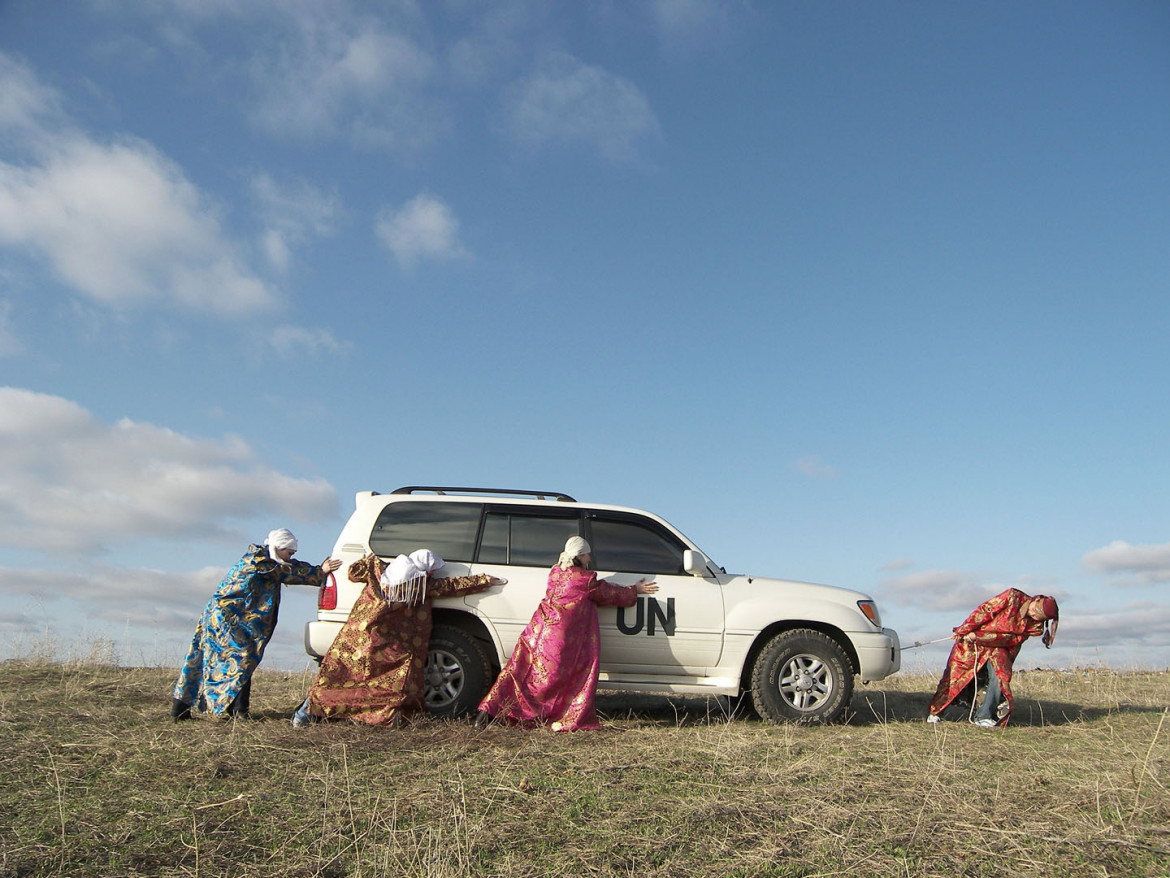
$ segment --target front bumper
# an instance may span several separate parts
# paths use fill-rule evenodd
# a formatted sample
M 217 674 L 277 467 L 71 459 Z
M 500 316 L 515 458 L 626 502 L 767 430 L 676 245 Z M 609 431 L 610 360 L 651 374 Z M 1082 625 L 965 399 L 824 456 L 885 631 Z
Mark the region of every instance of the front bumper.
M 859 677 L 864 681 L 874 681 L 883 679 L 897 672 L 901 664 L 901 650 L 899 637 L 895 630 L 884 627 L 880 633 L 851 634 L 851 638 L 857 651 L 860 668 Z

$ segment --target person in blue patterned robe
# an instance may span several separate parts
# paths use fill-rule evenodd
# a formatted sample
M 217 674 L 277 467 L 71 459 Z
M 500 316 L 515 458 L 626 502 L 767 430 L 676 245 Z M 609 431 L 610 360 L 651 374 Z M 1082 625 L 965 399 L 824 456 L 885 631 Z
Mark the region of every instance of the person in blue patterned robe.
M 191 719 L 191 709 L 196 705 L 216 717 L 226 715 L 247 718 L 252 677 L 276 626 L 282 584 L 322 586 L 329 574 L 340 566 L 340 560 L 328 559 L 319 566 L 292 559 L 298 545 L 295 538 L 286 528 L 271 531 L 264 545 L 251 544 L 242 558 L 229 572 L 207 605 L 196 629 L 191 647 L 174 688 L 171 715 L 176 720 Z

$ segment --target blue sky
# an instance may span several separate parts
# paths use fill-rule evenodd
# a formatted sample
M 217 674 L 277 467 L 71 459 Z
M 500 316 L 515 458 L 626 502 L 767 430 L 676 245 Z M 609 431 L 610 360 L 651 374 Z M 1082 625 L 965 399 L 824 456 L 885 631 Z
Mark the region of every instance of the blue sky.
M 1170 7 L 1163 3 L 514 2 L 357 3 L 161 0 L 131 4 L 10 0 L 0 6 L 0 651 L 20 655 L 48 640 L 63 654 L 110 642 L 123 662 L 178 663 L 200 611 L 225 569 L 274 526 L 290 526 L 307 561 L 326 557 L 358 491 L 425 483 L 533 488 L 652 510 L 671 520 L 728 570 L 846 585 L 874 594 L 905 642 L 944 636 L 981 600 L 1009 586 L 1059 597 L 1064 617 L 1054 650 L 1025 647 L 1025 665 L 1170 666 L 1167 325 L 1170 309 Z M 290 592 L 269 662 L 302 667 L 301 630 L 315 604 Z M 942 646 L 905 653 L 910 669 L 937 669 Z

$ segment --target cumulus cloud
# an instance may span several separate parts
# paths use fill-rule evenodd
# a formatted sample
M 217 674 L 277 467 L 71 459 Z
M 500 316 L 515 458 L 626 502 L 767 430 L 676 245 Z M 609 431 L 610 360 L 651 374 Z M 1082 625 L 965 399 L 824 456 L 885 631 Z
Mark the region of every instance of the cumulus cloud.
M 178 304 L 189 309 L 234 314 L 272 306 L 274 293 L 245 267 L 221 226 L 215 208 L 174 163 L 144 141 L 128 138 L 112 143 L 100 143 L 64 124 L 54 129 L 37 123 L 53 112 L 51 91 L 37 84 L 30 70 L 0 55 L 0 96 L 13 87 L 23 95 L 0 113 L 0 134 L 18 138 L 29 149 L 31 158 L 19 164 L 0 162 L 0 244 L 32 253 L 44 261 L 57 276 L 77 292 L 106 305 L 119 307 L 151 303 Z
M 187 437 L 159 426 L 123 419 L 108 425 L 71 400 L 11 387 L 0 387 L 0 500 L 0 545 L 88 553 L 147 538 L 163 539 L 236 538 L 234 524 L 260 515 L 322 521 L 335 515 L 338 503 L 334 489 L 324 480 L 307 480 L 284 475 L 258 462 L 251 448 L 239 438 L 228 436 L 218 440 Z
M 405 31 L 345 13 L 332 6 L 317 10 L 305 5 L 284 22 L 286 36 L 277 51 L 261 48 L 248 60 L 246 69 L 255 90 L 254 119 L 261 127 L 278 134 L 325 140 L 342 134 L 363 145 L 400 151 L 414 151 L 432 140 L 445 126 L 439 102 L 427 96 L 427 85 L 434 75 L 436 60 Z
M 1143 584 L 1157 584 L 1170 582 L 1170 544 L 1150 545 L 1132 545 L 1123 541 L 1115 541 L 1106 546 L 1089 552 L 1084 557 L 1084 563 L 1090 568 L 1108 574 L 1130 574 Z
M 375 234 L 391 252 L 402 267 L 409 268 L 422 259 L 443 260 L 466 257 L 467 253 L 459 240 L 459 222 L 450 209 L 442 200 L 423 192 L 398 209 L 386 208 L 378 216 L 375 227 Z
M 178 666 L 190 643 L 197 619 L 229 567 L 223 566 L 176 572 L 108 565 L 87 558 L 84 569 L 47 570 L 0 567 L 0 656 L 22 655 L 81 658 L 107 650 L 102 660 L 112 659 L 128 664 Z M 299 622 L 315 617 L 315 589 L 294 587 L 283 590 L 281 620 L 265 653 L 265 667 L 295 669 L 307 666 Z
M 86 618 L 92 621 L 149 623 L 156 626 L 185 629 L 193 626 L 193 608 L 205 603 L 225 574 L 227 567 L 209 567 L 194 571 L 174 573 L 145 569 L 122 568 L 99 564 L 87 565 L 85 570 L 14 569 L 0 567 L 0 592 L 10 608 L 17 606 L 23 596 L 36 595 L 39 603 L 47 605 L 60 600 L 84 608 Z
M 251 180 L 250 187 L 257 211 L 265 228 L 261 236 L 261 246 L 272 266 L 280 272 L 287 271 L 291 263 L 293 247 L 302 245 L 313 238 L 332 235 L 341 212 L 341 198 L 337 192 L 327 193 L 303 180 L 294 180 L 279 182 L 267 173 L 261 173 Z
M 628 79 L 586 64 L 566 53 L 558 53 L 547 60 L 540 71 L 515 85 L 504 103 L 504 128 L 511 137 L 527 148 L 536 149 L 551 144 L 581 144 L 594 148 L 611 161 L 627 161 L 636 157 L 642 145 L 659 134 L 659 125 L 644 94 Z
M 733 10 L 727 0 L 651 0 L 647 7 L 652 25 L 665 47 L 672 51 L 693 51 L 726 34 L 730 23 Z
M 937 569 L 917 572 L 887 579 L 881 583 L 881 593 L 884 599 L 894 604 L 933 611 L 961 611 L 965 614 L 985 600 L 1004 590 L 1008 586 L 992 583 L 980 583 L 976 577 L 961 571 Z
M 294 326 L 284 325 L 275 327 L 267 334 L 267 341 L 279 354 L 286 357 L 315 356 L 331 354 L 344 354 L 352 348 L 351 343 L 339 341 L 331 332 L 321 329 L 310 329 Z
M 1063 645 L 1087 646 L 1112 645 L 1124 642 L 1131 646 L 1165 647 L 1170 644 L 1170 607 L 1164 603 L 1144 602 L 1132 602 L 1122 605 L 1115 605 L 1088 612 L 1070 613 L 1063 607 L 1056 640 Z
M 14 140 L 39 139 L 47 131 L 60 124 L 62 117 L 59 95 L 52 89 L 39 82 L 31 69 L 10 55 L 0 52 L 0 135 Z

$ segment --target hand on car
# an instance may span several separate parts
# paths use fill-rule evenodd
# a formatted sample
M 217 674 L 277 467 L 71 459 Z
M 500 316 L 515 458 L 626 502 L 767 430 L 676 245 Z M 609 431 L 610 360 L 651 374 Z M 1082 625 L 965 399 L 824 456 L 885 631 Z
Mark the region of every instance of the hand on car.
M 658 592 L 658 587 L 654 581 L 647 582 L 644 577 L 634 584 L 634 587 L 637 594 L 652 594 Z

